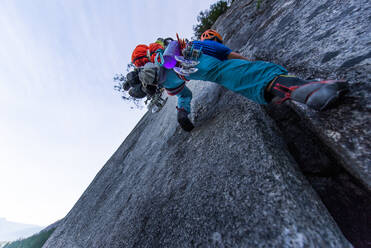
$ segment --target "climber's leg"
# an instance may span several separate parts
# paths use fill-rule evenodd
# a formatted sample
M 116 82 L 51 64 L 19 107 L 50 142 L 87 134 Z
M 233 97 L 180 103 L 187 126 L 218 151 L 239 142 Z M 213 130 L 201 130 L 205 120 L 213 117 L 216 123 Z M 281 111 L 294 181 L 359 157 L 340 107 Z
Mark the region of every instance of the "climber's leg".
M 282 75 L 277 77 L 267 86 L 266 91 L 266 95 L 268 99 L 274 97 L 272 96 L 277 96 L 281 98 L 280 102 L 290 99 L 303 103 L 312 108 L 320 111 L 325 109 L 329 107 L 333 103 L 343 94 L 348 90 L 348 83 L 344 80 L 335 80 L 313 81 L 308 81 L 292 76 Z

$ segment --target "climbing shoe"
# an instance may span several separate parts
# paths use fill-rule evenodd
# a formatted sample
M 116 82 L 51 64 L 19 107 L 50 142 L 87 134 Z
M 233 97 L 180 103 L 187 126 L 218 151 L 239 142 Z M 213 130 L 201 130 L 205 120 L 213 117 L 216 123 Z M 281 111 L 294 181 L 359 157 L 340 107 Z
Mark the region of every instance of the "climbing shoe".
M 279 76 L 273 81 L 269 87 L 268 92 L 270 95 L 277 96 L 281 98 L 277 103 L 281 103 L 287 100 L 293 100 L 305 104 L 309 107 L 318 111 L 324 110 L 332 106 L 339 98 L 342 95 L 348 90 L 348 85 L 347 81 L 343 80 L 333 80 L 313 81 L 309 81 L 303 80 L 299 78 L 288 76 Z
M 177 107 L 178 112 L 177 117 L 177 119 L 179 124 L 183 130 L 188 132 L 192 131 L 194 127 L 193 123 L 189 120 L 188 115 L 189 113 L 185 110 L 183 108 L 179 108 Z

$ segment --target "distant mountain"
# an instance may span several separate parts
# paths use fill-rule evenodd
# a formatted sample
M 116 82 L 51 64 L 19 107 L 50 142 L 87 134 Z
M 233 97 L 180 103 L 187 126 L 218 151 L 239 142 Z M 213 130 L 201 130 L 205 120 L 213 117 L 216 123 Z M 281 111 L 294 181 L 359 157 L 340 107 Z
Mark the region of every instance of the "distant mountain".
M 17 239 L 22 238 L 28 237 L 36 233 L 37 233 L 43 229 L 43 227 L 35 225 L 25 224 L 12 222 L 8 221 L 4 218 L 0 218 L 0 242 L 3 241 L 12 241 Z

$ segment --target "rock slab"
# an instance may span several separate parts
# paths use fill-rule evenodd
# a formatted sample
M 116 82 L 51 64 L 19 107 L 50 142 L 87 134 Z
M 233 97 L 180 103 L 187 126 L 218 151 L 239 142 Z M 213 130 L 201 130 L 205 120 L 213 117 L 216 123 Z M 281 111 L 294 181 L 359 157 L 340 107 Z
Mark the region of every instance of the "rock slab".
M 255 247 L 351 247 L 309 184 L 303 176 L 279 136 L 273 121 L 267 116 L 260 106 L 210 83 L 197 81 L 189 84 L 194 94 L 193 111 L 192 115 L 197 126 L 191 133 L 186 133 L 179 128 L 176 121 L 175 98 L 171 97 L 163 109 L 157 114 L 147 113 L 103 168 L 70 212 L 45 244 L 43 248 L 111 247 Z
M 228 12 L 219 18 L 213 27 L 223 34 L 226 45 L 253 60 L 262 60 L 274 62 L 285 67 L 292 73 L 304 78 L 344 78 L 350 81 L 351 91 L 343 99 L 339 107 L 322 112 L 315 112 L 298 103 L 292 102 L 293 108 L 308 122 L 308 126 L 332 150 L 344 167 L 364 185 L 371 192 L 371 100 L 371 27 L 370 23 L 371 9 L 371 2 L 367 0 L 354 0 L 344 1 L 322 0 L 315 1 L 307 0 L 298 1 L 292 0 L 265 0 L 257 10 L 256 1 L 234 1 Z

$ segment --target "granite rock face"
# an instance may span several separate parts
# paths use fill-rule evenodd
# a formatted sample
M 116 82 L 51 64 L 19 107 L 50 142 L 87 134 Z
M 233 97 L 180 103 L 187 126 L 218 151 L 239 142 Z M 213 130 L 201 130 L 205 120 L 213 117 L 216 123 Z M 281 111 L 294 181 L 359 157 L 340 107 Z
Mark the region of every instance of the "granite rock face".
M 224 37 L 226 45 L 246 56 L 254 60 L 260 60 L 271 61 L 284 66 L 291 72 L 303 78 L 346 78 L 351 84 L 351 91 L 345 97 L 339 107 L 322 112 L 315 112 L 298 103 L 291 103 L 293 108 L 308 122 L 308 127 L 330 147 L 344 167 L 371 191 L 371 113 L 371 87 L 370 83 L 371 75 L 371 2 L 367 0 L 354 0 L 344 1 L 322 0 L 317 1 L 305 0 L 300 1 L 290 0 L 265 0 L 257 10 L 256 1 L 235 1 L 227 13 L 218 19 L 214 26 Z
M 44 247 L 48 248 L 89 247 L 268 247 L 351 247 L 308 182 L 303 176 L 285 146 L 282 140 L 276 133 L 276 126 L 260 106 L 210 83 L 197 81 L 189 83 L 194 94 L 193 111 L 192 115 L 197 126 L 191 133 L 186 133 L 178 127 L 176 120 L 175 98 L 171 97 L 163 109 L 157 114 L 147 113 L 128 137 L 102 169 L 71 211 L 63 220 Z
M 157 114 L 147 113 L 99 173 L 68 215 L 59 223 L 58 227 L 44 246 L 48 248 L 101 247 L 343 247 L 351 247 L 319 197 L 323 198 L 326 206 L 335 206 L 332 216 L 347 216 L 349 222 L 361 220 L 365 223 L 364 233 L 356 231 L 345 220 L 344 225 L 360 236 L 355 243 L 357 247 L 362 247 L 367 227 L 368 211 L 361 211 L 370 205 L 370 101 L 370 17 L 371 7 L 369 1 L 363 0 L 336 1 L 326 0 L 313 1 L 307 0 L 265 0 L 257 10 L 255 1 L 235 0 L 228 12 L 219 18 L 214 27 L 224 35 L 226 45 L 252 59 L 271 61 L 284 66 L 293 73 L 305 78 L 347 78 L 351 84 L 351 92 L 346 95 L 339 107 L 322 112 L 315 112 L 298 103 L 291 102 L 287 104 L 301 120 L 282 117 L 283 109 L 274 112 L 283 126 L 287 123 L 305 122 L 300 128 L 285 127 L 287 133 L 299 133 L 302 127 L 310 129 L 316 139 L 312 142 L 296 140 L 292 142 L 302 144 L 302 150 L 295 150 L 281 136 L 282 132 L 263 108 L 214 84 L 196 81 L 190 83 L 194 96 L 192 103 L 192 116 L 197 127 L 190 133 L 183 132 L 176 123 L 175 97 L 170 97 L 164 108 Z M 297 159 L 295 151 L 301 152 L 305 147 L 317 149 Z M 329 149 L 332 157 L 323 156 L 322 149 Z M 366 190 L 362 189 L 351 180 L 353 176 Z M 331 178 L 323 176 L 329 172 L 337 174 Z M 335 160 L 347 173 L 332 164 Z M 322 169 L 315 167 L 318 162 L 325 165 Z M 312 174 L 308 181 L 302 174 Z M 357 211 L 359 218 L 355 219 L 352 211 Z M 351 202 L 359 205 L 351 210 Z M 337 194 L 342 200 L 340 205 L 336 198 Z M 293 158 L 300 162 L 300 168 Z
M 371 160 L 371 147 L 370 82 L 371 68 L 370 61 L 371 29 L 370 25 L 371 5 L 370 1 L 274 1 L 266 0 L 257 10 L 255 1 L 236 1 L 225 15 L 219 18 L 214 27 L 224 35 L 225 43 L 233 49 L 254 60 L 272 61 L 285 67 L 292 73 L 304 78 L 346 78 L 351 84 L 351 90 L 336 108 L 321 112 L 315 112 L 296 102 L 288 102 L 284 105 L 267 107 L 268 113 L 275 119 L 283 134 L 290 151 L 300 166 L 302 171 L 309 180 L 347 237 L 357 247 L 368 247 L 370 242 L 369 234 L 371 230 L 369 219 L 371 215 Z

